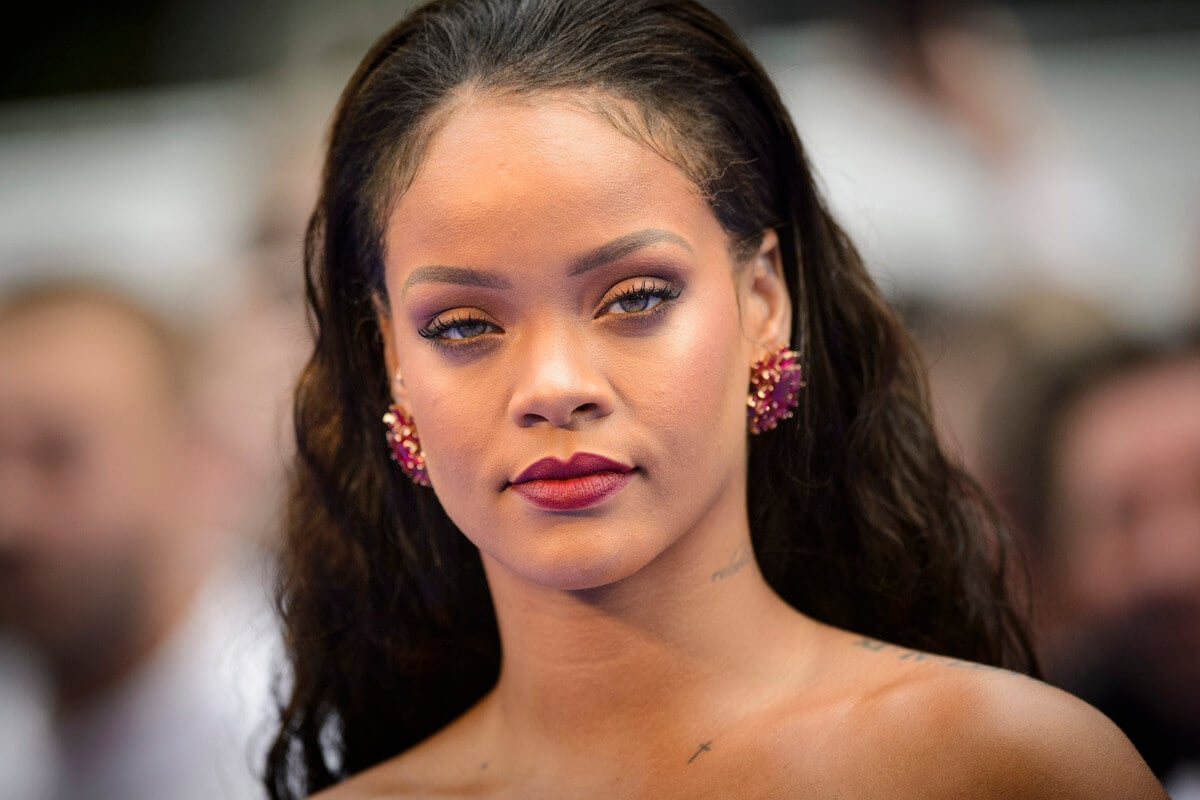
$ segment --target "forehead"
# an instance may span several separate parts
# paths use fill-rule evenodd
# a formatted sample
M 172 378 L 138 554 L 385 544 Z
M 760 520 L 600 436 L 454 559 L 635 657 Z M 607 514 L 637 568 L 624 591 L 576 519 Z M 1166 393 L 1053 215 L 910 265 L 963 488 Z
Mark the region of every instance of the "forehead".
M 148 333 L 139 324 L 114 311 L 93 304 L 65 302 L 60 305 L 31 309 L 0 322 L 0 402 L 13 412 L 19 407 L 44 415 L 67 410 L 74 415 L 85 417 L 119 408 L 132 411 L 166 396 L 167 380 L 162 367 L 162 355 Z
M 1143 368 L 1131 374 L 1109 380 L 1095 389 L 1067 414 L 1059 433 L 1062 450 L 1059 466 L 1069 474 L 1107 480 L 1134 480 L 1149 475 L 1152 467 L 1169 464 L 1200 465 L 1200 358 L 1189 359 Z
M 468 262 L 485 250 L 536 247 L 552 240 L 558 249 L 594 244 L 597 239 L 625 233 L 631 228 L 660 227 L 687 235 L 723 235 L 705 200 L 685 173 L 648 144 L 622 132 L 603 114 L 589 108 L 583 96 L 547 96 L 519 97 L 478 93 L 458 100 L 425 149 L 423 160 L 388 221 L 386 240 L 388 261 L 419 263 L 448 253 Z

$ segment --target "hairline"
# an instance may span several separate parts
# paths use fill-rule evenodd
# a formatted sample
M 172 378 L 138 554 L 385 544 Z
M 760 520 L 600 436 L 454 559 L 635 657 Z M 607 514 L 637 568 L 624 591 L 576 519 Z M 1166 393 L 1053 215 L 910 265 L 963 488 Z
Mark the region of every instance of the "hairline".
M 419 119 L 407 135 L 383 154 L 366 190 L 366 206 L 371 212 L 372 233 L 377 239 L 381 261 L 386 257 L 386 232 L 389 221 L 403 197 L 421 172 L 426 151 L 457 110 L 476 99 L 492 97 L 510 102 L 532 102 L 535 98 L 563 102 L 602 118 L 623 136 L 654 153 L 685 175 L 697 195 L 716 217 L 711 197 L 704 187 L 717 173 L 711 157 L 702 146 L 689 147 L 670 111 L 653 113 L 643 104 L 632 98 L 591 85 L 536 87 L 524 87 L 515 82 L 489 82 L 476 78 L 463 81 L 452 88 Z M 729 250 L 736 268 L 746 260 L 746 254 L 739 250 L 739 242 L 726 230 Z M 665 125 L 664 136 L 655 136 L 656 122 Z

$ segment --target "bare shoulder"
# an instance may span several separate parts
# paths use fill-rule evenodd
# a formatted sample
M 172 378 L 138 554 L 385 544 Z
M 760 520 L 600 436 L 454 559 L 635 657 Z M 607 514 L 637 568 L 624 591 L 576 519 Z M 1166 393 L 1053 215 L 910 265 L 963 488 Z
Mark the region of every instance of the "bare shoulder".
M 1126 736 L 1103 714 L 1074 696 L 1036 680 L 1004 671 L 977 679 L 963 692 L 969 701 L 964 704 L 977 723 L 980 718 L 989 723 L 971 740 L 979 757 L 1001 782 L 1020 789 L 1020 796 L 1064 798 L 1120 797 L 1125 798 L 1166 798 L 1166 794 Z M 960 715 L 954 722 L 962 729 L 974 724 L 963 716 L 963 712 L 952 709 L 946 713 Z
M 439 798 L 446 800 L 489 795 L 494 787 L 486 753 L 480 746 L 480 714 L 477 706 L 434 735 L 414 747 L 313 796 L 317 800 L 402 800 L 406 798 Z
M 1027 676 L 994 667 L 912 650 L 840 631 L 841 645 L 848 649 L 847 668 L 866 688 L 855 704 L 857 720 L 879 733 L 881 743 L 900 743 L 896 757 L 918 768 L 913 777 L 918 781 L 934 774 L 943 785 L 956 785 L 973 796 L 1040 798 L 1166 798 L 1166 794 L 1124 734 L 1104 715 L 1075 697 Z
M 408 763 L 410 759 L 407 753 L 372 767 L 312 796 L 316 800 L 399 800 L 406 798 L 438 796 L 442 794 L 433 792 L 430 781 L 423 777 L 419 768 L 415 773 Z
M 397 800 L 430 796 L 427 788 L 419 783 L 407 780 L 395 771 L 393 762 L 390 760 L 369 769 L 312 796 L 316 800 Z

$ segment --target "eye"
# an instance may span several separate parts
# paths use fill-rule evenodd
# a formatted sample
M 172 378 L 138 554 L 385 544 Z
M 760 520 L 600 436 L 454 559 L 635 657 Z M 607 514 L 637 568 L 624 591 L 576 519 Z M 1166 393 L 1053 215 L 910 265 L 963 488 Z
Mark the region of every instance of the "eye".
M 660 307 L 663 303 L 677 299 L 682 291 L 680 287 L 665 281 L 654 279 L 641 279 L 635 283 L 620 287 L 605 298 L 597 316 L 608 314 L 617 316 L 642 314 Z
M 418 331 L 419 335 L 436 344 L 448 344 L 458 341 L 463 342 L 476 339 L 488 333 L 499 332 L 499 326 L 470 312 L 462 312 L 437 316 Z

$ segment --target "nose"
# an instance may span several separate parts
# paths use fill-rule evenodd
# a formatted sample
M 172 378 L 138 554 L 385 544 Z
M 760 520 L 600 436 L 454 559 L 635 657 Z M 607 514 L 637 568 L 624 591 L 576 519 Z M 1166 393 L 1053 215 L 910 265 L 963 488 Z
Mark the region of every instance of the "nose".
M 615 401 L 614 392 L 592 355 L 583 336 L 557 327 L 532 333 L 519 349 L 515 369 L 516 378 L 509 406 L 510 417 L 521 427 L 544 425 L 565 428 L 573 428 L 612 413 Z

